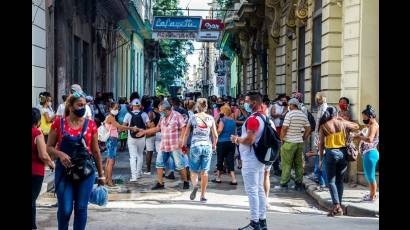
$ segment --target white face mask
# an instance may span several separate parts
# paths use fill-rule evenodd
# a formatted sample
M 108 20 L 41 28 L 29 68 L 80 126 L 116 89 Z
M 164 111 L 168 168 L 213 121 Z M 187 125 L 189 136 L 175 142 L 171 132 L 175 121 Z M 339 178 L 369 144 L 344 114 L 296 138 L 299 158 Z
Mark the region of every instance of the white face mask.
M 119 111 L 117 110 L 112 110 L 110 111 L 112 115 L 116 116 L 117 115 Z
M 48 106 L 51 107 L 52 106 L 52 102 L 48 102 Z

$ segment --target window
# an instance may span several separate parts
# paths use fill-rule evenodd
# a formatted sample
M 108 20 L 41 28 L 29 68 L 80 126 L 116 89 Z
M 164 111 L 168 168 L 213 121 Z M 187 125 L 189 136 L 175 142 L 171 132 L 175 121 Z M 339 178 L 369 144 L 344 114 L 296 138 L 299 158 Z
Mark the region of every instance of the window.
M 82 72 L 83 86 L 86 91 L 86 92 L 91 93 L 90 82 L 89 76 L 88 73 L 88 63 L 89 57 L 88 59 L 89 53 L 89 46 L 87 42 L 83 41 L 83 48 L 82 67 Z
M 321 90 L 321 57 L 322 25 L 322 17 L 321 8 L 322 0 L 315 0 L 315 10 L 313 20 L 313 26 L 312 49 L 312 80 L 311 101 L 312 109 L 316 109 L 317 107 L 315 100 L 316 93 Z
M 303 94 L 305 93 L 305 26 L 303 26 L 299 28 L 299 32 L 298 51 L 298 91 Z
M 74 36 L 74 48 L 73 73 L 73 84 L 80 84 L 81 62 L 80 64 L 81 45 L 80 42 L 81 42 L 80 38 L 76 36 Z

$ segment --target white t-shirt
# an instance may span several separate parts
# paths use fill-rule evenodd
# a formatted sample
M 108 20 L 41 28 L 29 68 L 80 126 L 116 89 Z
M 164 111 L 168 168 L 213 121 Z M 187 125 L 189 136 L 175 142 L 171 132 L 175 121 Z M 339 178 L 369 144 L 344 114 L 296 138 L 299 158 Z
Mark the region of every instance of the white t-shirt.
M 275 114 L 282 114 L 284 110 L 284 106 L 282 106 L 277 103 L 276 103 L 271 107 L 270 107 L 269 111 L 270 115 L 272 112 L 272 108 L 274 105 L 275 110 Z M 273 120 L 275 127 L 279 127 L 281 122 L 281 121 L 280 117 L 278 117 Z
M 56 113 L 57 116 L 63 116 L 64 114 L 65 107 L 65 103 L 63 103 L 59 105 Z
M 248 122 L 255 124 L 256 123 L 257 125 L 256 138 L 255 143 L 257 143 L 261 137 L 263 133 L 265 123 L 264 122 L 260 117 L 255 115 L 251 115 L 242 126 L 242 131 L 241 138 L 245 138 L 247 135 L 247 127 L 251 128 L 249 125 L 248 127 Z M 239 150 L 242 162 L 243 161 L 257 161 L 259 162 L 255 154 L 253 146 L 240 143 L 239 146 Z M 270 119 L 271 126 L 275 129 L 273 122 Z M 256 126 L 252 125 L 252 128 L 256 128 L 254 127 Z M 254 121 L 249 121 L 252 119 Z M 255 122 L 256 118 L 257 122 Z
M 286 135 L 284 138 L 285 141 L 292 143 L 303 143 L 303 135 L 304 127 L 309 126 L 310 126 L 310 124 L 306 115 L 300 110 L 290 110 L 286 115 L 284 121 L 283 126 L 287 126 L 289 127 L 287 131 Z
M 124 121 L 123 122 L 128 124 L 128 127 L 130 127 L 131 120 L 132 116 L 130 113 L 127 113 L 124 118 Z M 149 121 L 150 121 L 147 113 L 145 112 L 144 111 L 141 115 L 142 118 L 144 123 L 147 125 L 148 125 Z M 131 111 L 136 115 L 141 111 L 139 110 L 133 110 L 135 111 Z M 130 134 L 130 130 L 128 130 L 128 137 L 131 137 L 132 138 Z
M 188 124 L 190 124 L 193 128 L 191 143 L 191 146 L 210 145 L 208 146 L 212 145 L 211 138 L 210 140 L 211 129 L 215 124 L 214 118 L 211 116 L 207 114 L 200 114 L 202 115 L 195 114 L 188 120 Z
M 45 108 L 43 107 L 38 108 L 40 109 L 41 114 L 48 113 L 49 118 L 50 117 L 53 117 L 55 114 L 53 110 L 49 107 Z
M 92 120 L 92 112 L 90 107 L 87 103 L 85 107 L 86 111 L 83 117 L 83 118 L 87 118 L 91 120 Z

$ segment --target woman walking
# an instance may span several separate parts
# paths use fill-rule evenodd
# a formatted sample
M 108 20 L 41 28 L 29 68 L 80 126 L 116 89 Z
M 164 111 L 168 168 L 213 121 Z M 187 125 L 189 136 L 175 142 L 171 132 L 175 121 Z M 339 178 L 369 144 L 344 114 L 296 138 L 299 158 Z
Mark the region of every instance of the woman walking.
M 46 144 L 44 139 L 44 135 L 42 133 L 39 128 L 41 121 L 41 111 L 37 108 L 32 108 L 32 229 L 37 229 L 36 222 L 36 201 L 41 190 L 45 172 L 44 166 L 46 165 L 52 170 L 54 171 L 55 165 L 46 151 Z
M 326 174 L 332 201 L 334 206 L 332 210 L 330 210 L 328 216 L 334 216 L 343 215 L 343 210 L 341 206 L 343 191 L 343 177 L 347 167 L 347 162 L 346 135 L 347 129 L 352 130 L 358 130 L 359 128 L 358 124 L 344 120 L 344 119 L 337 118 L 337 111 L 335 107 L 329 106 L 325 111 L 319 122 L 319 148 L 320 158 L 323 158 L 323 151 L 325 148 L 326 154 L 325 153 L 326 169 Z M 322 167 L 321 160 L 319 160 L 319 170 Z
M 215 149 L 218 137 L 215 124 L 214 118 L 206 113 L 207 109 L 207 101 L 204 97 L 197 100 L 197 107 L 198 113 L 189 119 L 186 130 L 183 135 L 182 144 L 186 147 L 190 128 L 193 127 L 192 134 L 189 161 L 191 181 L 194 188 L 190 196 L 191 201 L 195 199 L 198 189 L 198 174 L 201 173 L 201 195 L 200 202 L 206 203 L 205 193 L 208 181 L 208 172 L 210 167 L 212 152 Z M 212 143 L 210 138 L 211 134 L 213 139 Z
M 76 181 L 67 173 L 72 169 L 79 169 L 72 163 L 72 158 L 79 153 L 86 153 L 91 158 L 86 158 L 87 165 L 94 165 L 89 162 L 94 158 L 96 167 L 98 172 L 98 185 L 105 185 L 105 179 L 103 176 L 103 171 L 100 151 L 98 145 L 98 139 L 97 128 L 95 122 L 84 118 L 86 101 L 84 94 L 76 92 L 68 98 L 65 110 L 65 116 L 55 120 L 51 127 L 49 135 L 49 141 L 47 144 L 47 151 L 58 159 L 56 163 L 55 178 L 55 185 L 58 203 L 57 217 L 58 227 L 59 230 L 67 230 L 69 225 L 71 214 L 74 206 L 74 230 L 82 230 L 86 228 L 88 203 L 95 179 L 94 167 L 88 168 L 83 177 Z M 93 158 L 89 155 L 93 154 Z
M 41 123 L 40 127 L 43 134 L 44 134 L 45 139 L 46 143 L 48 139 L 48 135 L 50 131 L 51 125 L 55 118 L 55 114 L 52 108 L 52 98 L 49 92 L 42 92 L 44 93 L 40 95 L 40 108 L 39 108 L 41 112 Z
M 239 108 L 235 111 L 234 115 L 234 119 L 236 123 L 237 129 L 237 135 L 240 136 L 241 136 L 241 128 L 244 123 L 249 116 L 251 114 L 246 111 L 244 106 L 245 102 L 243 97 L 241 97 L 238 99 L 239 103 Z M 237 146 L 235 151 L 237 152 L 237 157 L 238 165 L 238 169 L 242 169 L 242 165 L 239 150 L 238 146 Z

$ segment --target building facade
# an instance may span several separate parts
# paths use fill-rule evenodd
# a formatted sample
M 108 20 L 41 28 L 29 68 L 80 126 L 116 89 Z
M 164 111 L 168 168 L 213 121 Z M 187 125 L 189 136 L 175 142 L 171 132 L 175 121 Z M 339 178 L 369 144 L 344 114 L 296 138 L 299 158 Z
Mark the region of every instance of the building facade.
M 37 0 L 32 2 L 32 106 L 36 106 L 39 102 L 38 96 L 40 92 L 46 91 L 47 65 L 46 55 L 47 45 L 46 39 L 47 35 L 46 20 L 47 10 L 45 1 Z
M 378 40 L 378 18 L 379 2 L 371 0 L 239 0 L 234 0 L 229 7 L 236 12 L 225 18 L 224 42 L 220 43 L 223 52 L 231 61 L 231 88 L 237 87 L 242 94 L 251 91 L 258 91 L 268 95 L 272 99 L 283 93 L 290 95 L 296 91 L 300 91 L 304 96 L 304 102 L 314 114 L 317 109 L 315 98 L 316 93 L 320 91 L 325 93 L 328 104 L 337 106 L 339 98 L 343 96 L 349 98 L 354 120 L 360 120 L 361 112 L 369 103 L 378 111 L 379 106 L 379 84 L 378 59 L 379 55 Z M 349 174 L 349 180 L 363 182 L 361 158 L 355 163 L 350 165 Z M 235 69 L 234 63 L 239 61 L 239 68 Z
M 153 47 L 158 46 L 151 38 L 151 26 L 153 17 L 152 6 L 152 0 L 121 0 L 115 1 L 101 0 L 79 1 L 70 0 L 64 1 L 33 1 L 32 70 L 32 105 L 36 104 L 38 93 L 42 91 L 48 91 L 55 99 L 55 107 L 62 102 L 61 95 L 67 94 L 70 85 L 76 83 L 81 85 L 87 94 L 94 95 L 98 92 L 112 92 L 115 98 L 122 96 L 127 97 L 134 91 L 151 95 L 155 94 L 154 90 L 147 90 L 147 86 L 152 88 L 157 72 L 155 63 L 158 56 Z

